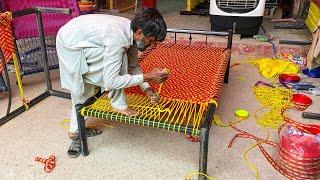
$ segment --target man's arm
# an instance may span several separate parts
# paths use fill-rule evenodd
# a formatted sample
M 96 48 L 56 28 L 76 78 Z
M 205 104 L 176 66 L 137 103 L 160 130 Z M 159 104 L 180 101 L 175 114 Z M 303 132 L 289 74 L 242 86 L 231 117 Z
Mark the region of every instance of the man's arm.
M 122 65 L 123 57 L 125 50 L 125 48 L 117 46 L 111 46 L 113 47 L 108 47 L 108 53 L 104 56 L 104 60 L 103 79 L 105 88 L 109 90 L 114 89 L 121 89 L 138 85 L 143 84 L 144 80 L 143 74 L 139 74 L 133 75 L 128 74 L 120 75 L 121 65 Z
M 107 53 L 104 57 L 103 79 L 105 88 L 109 90 L 114 89 L 121 89 L 130 87 L 140 85 L 146 82 L 154 81 L 159 83 L 164 81 L 167 77 L 167 73 L 166 73 L 159 69 L 155 69 L 148 73 L 142 74 L 143 73 L 132 75 L 128 74 L 120 75 L 121 65 L 122 67 L 123 56 L 125 52 L 125 48 L 117 46 L 111 46 L 113 47 L 108 47 Z M 142 85 L 146 88 L 146 91 L 151 86 L 144 84 L 146 85 Z
M 142 74 L 142 72 L 138 63 L 138 57 L 137 59 L 138 54 L 138 50 L 136 48 L 132 47 L 128 50 L 127 54 L 128 56 L 128 69 L 129 73 L 133 75 Z M 148 82 L 143 82 L 140 86 L 141 89 L 144 93 L 148 88 L 149 90 L 150 86 Z

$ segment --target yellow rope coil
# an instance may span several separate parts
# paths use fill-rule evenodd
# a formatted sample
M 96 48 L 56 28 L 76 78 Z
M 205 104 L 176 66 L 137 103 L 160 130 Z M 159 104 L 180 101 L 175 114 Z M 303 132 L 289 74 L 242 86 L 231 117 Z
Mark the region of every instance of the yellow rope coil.
M 291 105 L 291 98 L 293 93 L 289 89 L 277 87 L 261 86 L 254 86 L 253 88 L 253 92 L 256 97 L 257 101 L 261 103 L 262 104 L 262 108 L 261 108 L 255 112 L 255 117 L 256 121 L 261 127 L 265 128 L 269 128 L 276 129 L 280 127 L 284 120 L 283 116 L 281 114 L 281 110 L 285 107 L 290 107 Z M 258 116 L 257 114 L 262 111 L 263 110 L 267 111 L 262 115 Z
M 281 108 L 285 106 L 289 106 L 291 103 L 291 99 L 293 92 L 290 90 L 285 88 L 275 87 L 275 88 L 267 86 L 254 86 L 253 88 L 253 92 L 256 97 L 257 101 L 261 103 L 264 106 L 272 108 Z
M 264 115 L 259 116 L 258 113 L 259 112 L 267 108 L 261 108 L 255 112 L 255 116 L 256 122 L 261 126 L 259 127 L 265 128 L 278 129 L 284 122 L 284 118 L 281 114 L 281 109 L 273 109 L 268 112 L 263 114 Z
M 287 60 L 278 59 L 262 58 L 263 59 L 259 59 L 251 60 L 250 63 L 254 65 L 258 66 L 260 72 L 263 77 L 268 78 L 276 77 L 277 76 L 284 73 L 287 74 L 297 74 L 299 71 L 299 67 L 295 64 Z

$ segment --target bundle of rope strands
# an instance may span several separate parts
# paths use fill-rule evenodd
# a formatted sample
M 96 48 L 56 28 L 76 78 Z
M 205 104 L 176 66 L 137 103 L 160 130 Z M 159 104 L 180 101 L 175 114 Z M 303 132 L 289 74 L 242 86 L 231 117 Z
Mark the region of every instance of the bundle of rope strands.
M 138 111 L 140 115 L 137 117 L 122 117 L 123 115 L 112 112 L 109 100 L 104 96 L 100 98 L 93 104 L 83 109 L 81 114 L 85 115 L 103 118 L 110 118 L 117 121 L 123 121 L 129 123 L 146 125 L 159 128 L 160 124 L 165 129 L 187 133 L 187 129 L 191 130 L 188 134 L 196 135 L 200 134 L 198 130 L 209 103 L 215 103 L 219 95 L 228 61 L 227 56 L 227 52 L 225 49 L 206 46 L 190 46 L 179 44 L 171 44 L 159 43 L 154 48 L 145 52 L 141 57 L 140 66 L 143 72 L 148 72 L 155 68 L 169 69 L 170 73 L 168 78 L 161 88 L 160 94 L 161 98 L 158 105 L 152 105 L 148 97 L 137 87 L 126 89 L 127 99 L 128 105 Z M 151 82 L 152 89 L 156 91 L 160 88 L 160 85 Z
M 13 36 L 11 23 L 12 21 L 12 15 L 10 12 L 6 12 L 4 13 L 0 13 L 0 47 L 3 53 L 4 58 L 7 63 L 12 59 L 12 57 L 14 50 L 14 40 Z M 0 62 L 0 73 L 1 73 L 3 69 L 3 65 L 1 60 Z M 2 58 L 1 56 L 0 58 Z
M 289 107 L 292 105 L 291 100 L 293 93 L 289 89 L 271 85 L 264 83 L 258 82 L 253 88 L 253 92 L 258 102 L 262 104 L 263 107 L 258 110 L 255 115 L 256 122 L 262 127 L 265 128 L 269 128 L 276 129 L 280 127 L 284 122 L 284 118 L 282 115 L 282 110 L 287 107 Z M 257 113 L 261 111 L 263 111 L 261 110 L 268 111 L 259 117 L 258 117 Z
M 268 78 L 272 78 L 277 76 L 281 74 L 297 74 L 299 71 L 299 67 L 295 64 L 291 62 L 286 60 L 279 59 L 261 58 L 263 59 L 259 59 L 251 60 L 250 63 L 257 66 L 258 66 L 260 72 L 263 77 Z
M 36 161 L 40 162 L 44 164 L 44 171 L 47 173 L 49 173 L 55 168 L 56 164 L 55 157 L 54 155 L 50 155 L 48 159 L 47 158 L 35 157 L 35 161 Z

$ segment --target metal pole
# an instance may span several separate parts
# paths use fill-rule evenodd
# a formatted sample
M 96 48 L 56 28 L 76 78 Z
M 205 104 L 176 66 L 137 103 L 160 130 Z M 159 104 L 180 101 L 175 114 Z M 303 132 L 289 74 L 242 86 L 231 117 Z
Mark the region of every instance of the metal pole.
M 173 29 L 169 28 L 168 27 L 167 32 L 172 33 L 178 33 L 193 34 L 208 35 L 226 36 L 230 34 L 228 32 L 224 32 L 210 31 L 199 30 L 183 29 Z
M 199 172 L 205 174 L 207 174 L 207 167 L 208 149 L 209 131 L 209 129 L 207 128 L 201 128 L 200 143 L 200 150 L 199 167 Z M 202 180 L 206 180 L 206 177 L 202 175 L 199 175 L 199 179 Z
M 7 115 L 6 116 L 1 118 L 0 121 L 0 126 L 4 124 L 20 114 L 26 111 L 26 107 L 24 105 L 22 106 L 21 106 L 17 109 L 11 112 Z M 29 106 L 29 108 L 33 107 L 35 105 L 46 98 L 50 96 L 50 93 L 46 91 L 30 101 Z
M 5 62 L 3 54 L 1 48 L 0 51 L 0 56 L 2 60 L 4 75 L 5 73 L 5 80 L 7 84 L 8 85 L 4 85 L 8 87 L 5 90 L 9 91 L 8 92 L 8 103 L 6 115 L 7 116 L 9 115 L 11 107 L 12 97 L 11 87 L 10 83 L 9 76 L 7 69 L 6 62 Z
M 231 50 L 232 46 L 233 32 L 233 30 L 229 30 L 228 39 L 228 41 L 227 48 Z
M 63 98 L 67 99 L 71 99 L 71 97 L 70 93 L 63 92 L 54 90 L 50 90 L 52 91 L 49 91 L 52 96 L 60 97 Z
M 229 30 L 228 40 L 227 45 L 227 50 L 229 50 L 228 59 L 228 63 L 227 68 L 225 73 L 224 82 L 225 83 L 227 84 L 228 82 L 229 74 L 230 66 L 231 56 L 232 42 L 233 34 L 233 30 Z
M 200 147 L 199 166 L 199 172 L 205 174 L 207 174 L 207 168 L 208 150 L 209 132 L 210 130 L 212 117 L 215 111 L 216 105 L 212 103 L 210 104 L 209 105 L 208 110 L 206 115 L 205 120 L 201 128 L 200 141 Z M 199 175 L 199 179 L 202 180 L 206 180 L 206 177 L 202 175 Z
M 87 138 L 85 134 L 85 123 L 84 116 L 81 115 L 81 110 L 83 107 L 83 105 L 82 104 L 78 104 L 74 107 L 76 108 L 77 118 L 78 126 L 79 136 L 81 143 L 81 148 L 83 157 L 84 156 L 88 156 L 89 154 L 87 142 Z
M 43 57 L 44 63 L 44 71 L 47 83 L 47 90 L 52 90 L 51 78 L 50 75 L 48 59 L 47 54 L 45 42 L 45 38 L 43 25 L 42 20 L 41 12 L 37 10 L 36 13 L 37 24 L 38 26 L 39 38 L 41 45 L 42 59 Z

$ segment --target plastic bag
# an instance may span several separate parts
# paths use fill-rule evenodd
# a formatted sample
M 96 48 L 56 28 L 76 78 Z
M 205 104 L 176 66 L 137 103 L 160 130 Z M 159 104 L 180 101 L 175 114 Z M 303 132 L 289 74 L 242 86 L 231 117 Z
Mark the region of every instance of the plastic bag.
M 306 158 L 319 158 L 320 161 L 320 134 L 316 135 L 303 132 L 296 128 L 291 126 L 287 126 L 282 129 L 280 133 L 280 144 L 281 148 L 282 148 L 288 152 L 299 157 Z

